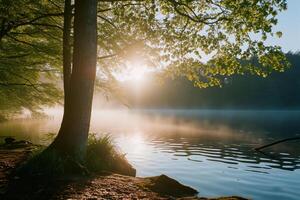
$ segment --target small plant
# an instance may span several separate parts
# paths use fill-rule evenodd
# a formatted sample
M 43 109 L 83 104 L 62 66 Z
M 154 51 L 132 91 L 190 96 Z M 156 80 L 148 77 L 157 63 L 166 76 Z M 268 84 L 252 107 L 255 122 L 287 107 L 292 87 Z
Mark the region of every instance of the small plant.
M 134 168 L 130 165 L 126 159 L 124 154 L 122 154 L 118 151 L 113 143 L 111 136 L 108 134 L 98 136 L 97 134 L 91 133 L 89 137 L 86 152 L 86 158 L 84 163 L 80 163 L 67 156 L 63 156 L 59 153 L 53 150 L 49 151 L 43 151 L 45 148 L 45 146 L 41 146 L 32 151 L 31 158 L 18 170 L 20 175 L 29 175 L 42 174 L 50 176 L 64 175 L 71 174 L 87 174 L 90 172 L 96 173 L 100 173 L 104 171 L 108 171 L 122 174 L 126 175 L 135 176 L 136 172 Z M 53 134 L 49 134 L 45 136 L 45 140 L 52 141 L 55 135 Z
M 103 170 L 107 170 L 112 167 L 112 165 L 116 152 L 115 148 L 112 141 L 111 136 L 107 134 L 103 135 L 104 136 L 97 137 L 97 135 L 93 133 L 94 134 L 90 134 L 88 141 L 88 143 L 86 153 L 86 164 L 88 169 L 94 172 L 98 172 Z
M 48 132 L 50 133 L 45 134 L 43 138 L 42 139 L 43 144 L 49 144 L 54 140 L 57 135 L 58 134 L 54 133 Z
M 98 136 L 95 134 L 90 134 L 88 141 L 86 156 L 86 165 L 88 169 L 93 172 L 110 171 L 127 175 L 135 176 L 135 169 L 130 165 L 125 157 L 125 154 L 123 154 L 118 151 L 113 143 L 111 136 L 108 134 L 96 137 Z

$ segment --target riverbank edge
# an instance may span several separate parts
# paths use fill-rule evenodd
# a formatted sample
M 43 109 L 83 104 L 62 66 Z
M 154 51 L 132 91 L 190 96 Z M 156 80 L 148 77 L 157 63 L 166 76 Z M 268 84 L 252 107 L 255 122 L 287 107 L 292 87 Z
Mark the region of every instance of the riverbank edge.
M 245 198 L 235 196 L 211 198 L 200 197 L 190 194 L 195 194 L 198 192 L 191 187 L 183 185 L 177 181 L 165 175 L 163 175 L 152 177 L 133 177 L 109 173 L 98 175 L 93 175 L 86 177 L 77 177 L 72 176 L 56 178 L 50 180 L 46 180 L 41 177 L 32 177 L 29 179 L 23 179 L 11 175 L 13 171 L 29 159 L 32 152 L 36 145 L 24 141 L 13 148 L 4 145 L 0 146 L 0 199 L 158 199 L 158 200 L 162 199 L 199 200 L 209 199 L 228 200 L 244 200 Z M 181 191 L 188 191 L 185 193 Z

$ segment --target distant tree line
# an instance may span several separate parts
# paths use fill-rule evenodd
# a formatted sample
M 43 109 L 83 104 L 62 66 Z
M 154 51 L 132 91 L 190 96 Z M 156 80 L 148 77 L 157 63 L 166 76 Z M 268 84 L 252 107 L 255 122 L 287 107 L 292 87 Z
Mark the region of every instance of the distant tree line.
M 225 109 L 229 109 L 233 108 L 240 109 L 252 109 L 256 108 L 261 109 L 276 109 L 280 108 L 285 109 L 289 109 L 300 108 L 300 52 L 295 53 L 289 53 L 286 55 L 291 65 L 285 72 L 274 72 L 265 78 L 248 74 L 249 75 L 235 75 L 225 78 L 222 87 L 212 87 L 204 89 L 200 89 L 193 86 L 190 81 L 183 78 L 173 80 L 169 79 L 162 84 L 157 84 L 153 86 L 146 88 L 144 93 L 137 97 L 131 93 L 134 91 L 128 91 L 129 100 L 131 105 L 134 107 L 159 108 L 163 107 L 172 108 L 209 108 L 216 109 L 220 108 Z
M 127 62 L 135 57 L 144 58 L 146 63 L 153 67 L 161 69 L 160 64 L 166 63 L 163 73 L 166 77 L 185 77 L 199 88 L 204 88 L 221 85 L 222 77 L 248 73 L 265 76 L 274 71 L 283 71 L 287 65 L 285 57 L 280 46 L 267 46 L 266 39 L 273 36 L 281 37 L 282 32 L 275 32 L 273 28 L 277 23 L 277 14 L 287 9 L 287 4 L 286 0 L 269 1 L 265 0 L 247 1 L 204 1 L 200 4 L 196 1 L 189 1 L 185 2 L 173 0 L 163 1 L 134 1 L 112 0 L 108 1 L 88 0 L 53 0 L 49 1 L 29 0 L 0 0 L 0 7 L 0 110 L 9 111 L 14 108 L 16 112 L 24 108 L 33 111 L 41 110 L 41 105 L 51 106 L 60 100 L 60 91 L 56 83 L 62 71 L 64 86 L 64 112 L 62 122 L 56 138 L 47 148 L 32 161 L 37 169 L 47 169 L 51 166 L 59 166 L 62 172 L 81 174 L 85 173 L 86 150 L 90 124 L 94 86 L 99 84 L 101 89 L 110 92 L 115 79 L 112 74 L 125 67 Z M 259 65 L 251 62 L 244 66 L 239 60 L 248 60 L 256 56 Z M 201 62 L 202 52 L 208 55 L 214 54 L 207 63 Z M 254 40 L 250 37 L 251 33 L 260 34 L 261 38 Z M 102 77 L 102 82 L 95 78 Z

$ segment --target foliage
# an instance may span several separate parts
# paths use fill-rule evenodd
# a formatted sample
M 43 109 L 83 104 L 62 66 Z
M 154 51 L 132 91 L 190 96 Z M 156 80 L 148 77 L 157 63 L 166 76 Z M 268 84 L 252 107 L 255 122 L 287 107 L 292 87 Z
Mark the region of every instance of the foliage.
M 90 134 L 89 136 L 86 155 L 86 166 L 89 171 L 98 173 L 104 171 L 109 171 L 118 173 L 126 175 L 135 176 L 135 169 L 130 165 L 125 157 L 125 155 L 118 151 L 114 144 L 110 135 L 108 134 L 99 136 L 98 138 L 96 134 Z
M 222 81 L 222 88 L 217 87 L 213 87 L 201 90 L 192 86 L 189 81 L 184 78 L 180 78 L 173 80 L 167 79 L 164 84 L 158 84 L 149 78 L 148 85 L 141 89 L 145 92 L 136 97 L 134 89 L 132 90 L 124 84 L 124 93 L 127 93 L 127 98 L 129 103 L 132 107 L 153 108 L 176 108 L 229 109 L 300 109 L 300 95 L 298 91 L 300 90 L 300 81 L 298 76 L 300 72 L 300 53 L 289 53 L 285 55 L 291 66 L 291 67 L 284 72 L 274 72 L 265 78 L 258 76 L 254 76 L 250 74 L 240 75 L 234 75 L 229 77 L 225 77 Z
M 122 154 L 118 151 L 114 145 L 111 137 L 109 134 L 105 134 L 98 136 L 93 133 L 89 134 L 85 163 L 79 163 L 75 161 L 70 157 L 65 157 L 61 154 L 53 150 L 44 152 L 46 146 L 39 146 L 33 150 L 32 150 L 30 158 L 28 162 L 20 168 L 19 173 L 27 175 L 30 174 L 41 174 L 54 175 L 71 174 L 77 171 L 100 173 L 106 171 L 121 173 L 128 175 L 131 175 L 128 170 L 133 169 L 126 159 L 124 154 Z M 52 141 L 55 137 L 54 133 L 50 133 L 45 136 L 43 143 L 48 143 Z
M 93 171 L 97 171 L 103 169 L 108 168 L 108 166 L 111 166 L 114 155 L 114 147 L 111 141 L 111 139 L 109 135 L 103 135 L 105 136 L 99 138 L 94 134 L 90 134 L 88 142 L 86 156 L 87 167 Z
M 40 111 L 42 105 L 52 105 L 58 102 L 61 98 L 61 94 L 60 90 L 55 83 L 60 77 L 59 73 L 61 66 L 61 43 L 62 31 L 61 27 L 62 21 L 60 9 L 46 1 L 41 1 L 17 0 L 15 1 L 1 0 L 0 5 L 0 63 L 0 108 L 2 115 L 14 114 L 19 112 L 25 108 L 34 112 Z
M 185 77 L 199 87 L 205 87 L 221 85 L 223 77 L 227 77 L 236 74 L 245 74 L 249 73 L 267 77 L 272 71 L 283 71 L 288 64 L 279 46 L 266 46 L 265 39 L 275 36 L 281 37 L 281 32 L 275 33 L 272 28 L 277 22 L 277 14 L 287 8 L 286 0 L 166 0 L 119 1 L 98 1 L 98 56 L 97 86 L 108 95 L 112 94 L 119 98 L 123 98 L 119 90 L 120 85 L 113 74 L 127 69 L 136 59 L 145 64 L 150 68 L 155 68 L 159 70 L 163 79 L 167 77 Z M 63 0 L 40 1 L 36 0 L 0 0 L 0 7 L 0 99 L 0 110 L 20 111 L 23 107 L 33 110 L 39 109 L 42 104 L 51 105 L 60 99 L 60 92 L 54 82 L 59 80 L 62 62 L 62 55 Z M 259 65 L 250 61 L 247 65 L 241 65 L 240 60 L 250 60 L 253 56 L 257 57 Z M 203 61 L 208 58 L 208 62 Z
M 285 0 L 259 0 L 255 1 L 249 0 L 226 0 L 202 1 L 194 0 L 190 1 L 180 0 L 157 1 L 147 0 L 145 1 L 133 1 L 129 3 L 125 1 L 99 2 L 99 46 L 101 55 L 111 55 L 111 59 L 99 59 L 100 71 L 104 73 L 126 68 L 126 60 L 137 57 L 152 67 L 156 67 L 162 70 L 163 78 L 183 76 L 194 82 L 195 86 L 204 87 L 221 85 L 221 77 L 247 73 L 265 76 L 274 70 L 283 71 L 287 64 L 279 46 L 265 46 L 265 40 L 274 34 L 272 28 L 277 22 L 276 15 L 281 11 L 285 10 L 287 5 Z M 254 56 L 258 57 L 259 66 L 250 63 L 246 66 L 242 66 L 238 60 L 250 59 Z M 205 64 L 202 59 L 208 56 L 211 59 Z M 281 36 L 281 32 L 275 35 Z

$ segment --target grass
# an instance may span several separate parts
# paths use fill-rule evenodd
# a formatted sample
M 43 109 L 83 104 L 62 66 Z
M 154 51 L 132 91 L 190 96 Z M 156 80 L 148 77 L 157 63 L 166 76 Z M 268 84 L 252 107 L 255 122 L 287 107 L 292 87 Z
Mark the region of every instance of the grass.
M 125 154 L 120 153 L 117 149 L 113 143 L 111 136 L 107 134 L 99 137 L 98 138 L 96 134 L 90 134 L 88 141 L 86 156 L 86 165 L 89 171 L 95 172 L 97 173 L 103 171 L 110 171 L 127 175 L 131 175 L 135 176 L 135 169 L 133 169 L 131 165 L 130 165 L 125 157 Z
M 88 169 L 94 172 L 98 172 L 102 170 L 112 169 L 114 162 L 115 158 L 120 156 L 117 152 L 113 143 L 110 135 L 107 134 L 99 137 L 98 138 L 96 134 L 90 134 L 88 141 L 86 153 L 86 165 Z
M 38 148 L 33 151 L 30 158 L 19 170 L 20 174 L 26 175 L 35 174 L 46 174 L 50 176 L 60 175 L 75 174 L 103 173 L 101 172 L 106 171 L 122 174 L 125 175 L 135 176 L 135 170 L 129 163 L 125 157 L 125 154 L 123 154 L 116 148 L 110 135 L 106 134 L 98 136 L 98 135 L 91 133 L 89 136 L 86 151 L 85 159 L 84 163 L 80 163 L 74 160 L 70 157 L 62 156 L 53 150 L 48 152 L 44 151 L 45 147 Z M 54 139 L 55 135 L 51 134 L 47 134 L 45 138 L 48 142 Z

